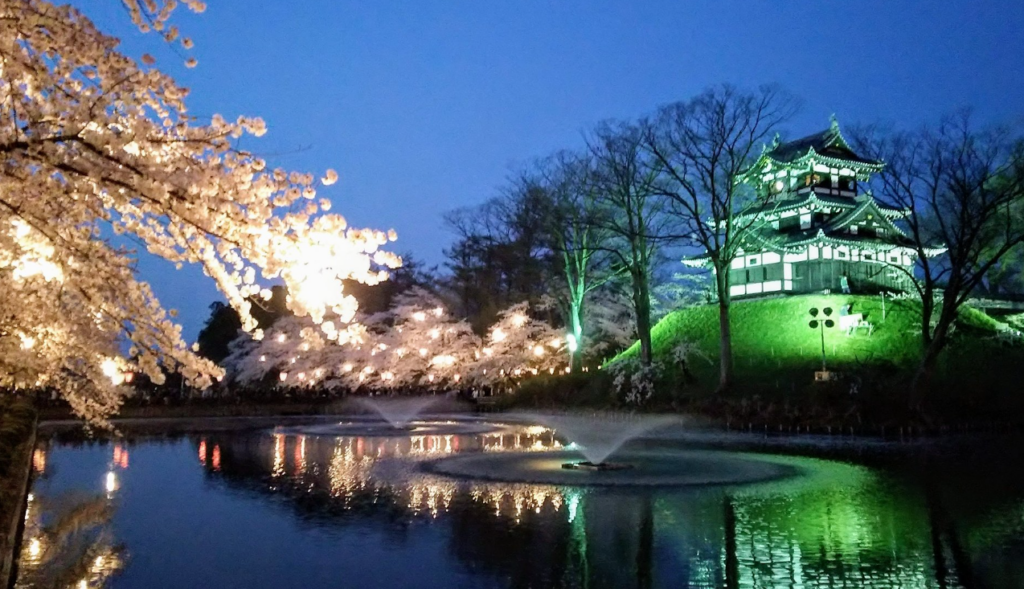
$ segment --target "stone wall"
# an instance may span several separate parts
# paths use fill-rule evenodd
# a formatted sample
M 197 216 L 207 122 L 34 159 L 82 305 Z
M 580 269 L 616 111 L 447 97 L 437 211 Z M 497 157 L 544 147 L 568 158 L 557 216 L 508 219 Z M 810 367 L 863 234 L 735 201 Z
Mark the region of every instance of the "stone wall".
M 16 423 L 28 419 L 23 416 L 12 416 L 9 412 L 0 416 L 0 428 L 7 428 L 6 435 L 19 430 L 22 434 L 20 443 L 9 448 L 10 454 L 0 479 L 0 559 L 0 588 L 5 588 L 13 585 L 19 537 L 22 527 L 31 469 L 31 462 L 36 436 L 36 421 L 34 413 L 27 423 Z

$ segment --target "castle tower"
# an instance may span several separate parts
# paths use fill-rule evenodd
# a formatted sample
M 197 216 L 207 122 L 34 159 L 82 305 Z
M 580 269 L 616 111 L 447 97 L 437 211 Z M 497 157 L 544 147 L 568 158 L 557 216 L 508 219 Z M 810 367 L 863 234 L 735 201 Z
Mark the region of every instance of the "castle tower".
M 793 141 L 767 146 L 741 180 L 754 188 L 759 197 L 756 212 L 760 217 L 743 242 L 741 251 L 730 267 L 731 294 L 735 297 L 761 296 L 775 293 L 856 292 L 903 291 L 909 288 L 916 255 L 910 241 L 895 223 L 909 212 L 881 204 L 862 188 L 873 174 L 883 170 L 884 163 L 859 156 L 848 144 L 834 116 L 828 129 Z M 739 223 L 754 210 L 739 214 Z

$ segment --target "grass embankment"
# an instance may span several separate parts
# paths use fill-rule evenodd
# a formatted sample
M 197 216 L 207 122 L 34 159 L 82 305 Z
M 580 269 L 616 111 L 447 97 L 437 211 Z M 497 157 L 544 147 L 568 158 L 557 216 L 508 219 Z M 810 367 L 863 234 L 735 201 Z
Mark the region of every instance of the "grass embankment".
M 20 523 L 32 450 L 36 419 L 36 414 L 31 404 L 23 399 L 11 399 L 0 397 L 0 586 L 7 587 L 14 560 L 15 537 Z
M 1024 364 L 1024 347 L 1011 345 L 997 334 L 1006 326 L 977 309 L 965 308 L 959 316 L 950 345 L 939 360 L 934 389 L 926 401 L 926 416 L 907 410 L 909 384 L 921 355 L 919 302 L 863 295 L 810 295 L 735 302 L 731 313 L 735 385 L 727 395 L 716 394 L 719 365 L 718 307 L 712 304 L 673 312 L 658 323 L 652 331 L 654 358 L 666 367 L 651 405 L 699 412 L 738 424 L 782 424 L 817 428 L 925 422 L 955 424 L 957 416 L 990 421 L 1005 420 L 1009 411 L 1020 412 L 1024 405 L 1018 394 L 1020 369 Z M 568 403 L 611 406 L 617 403 L 608 375 L 562 379 L 561 384 L 538 382 L 525 385 L 514 402 L 538 405 Z M 870 332 L 863 327 L 850 334 L 836 327 L 825 329 L 824 344 L 827 367 L 841 378 L 829 383 L 813 383 L 814 372 L 822 368 L 822 334 L 809 326 L 811 308 L 833 308 L 832 318 L 838 323 L 840 309 L 847 305 L 873 326 Z M 688 376 L 673 359 L 673 350 L 684 341 L 696 346 L 687 364 Z M 608 363 L 636 357 L 640 348 L 636 343 Z

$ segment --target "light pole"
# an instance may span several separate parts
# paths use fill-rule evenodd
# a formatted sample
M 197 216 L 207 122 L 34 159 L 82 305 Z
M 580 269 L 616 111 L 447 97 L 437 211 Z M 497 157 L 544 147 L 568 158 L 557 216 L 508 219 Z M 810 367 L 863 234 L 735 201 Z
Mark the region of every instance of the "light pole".
M 834 327 L 834 320 L 828 319 L 832 314 L 832 310 L 829 306 L 821 310 L 822 319 L 817 319 L 820 311 L 816 308 L 811 308 L 809 312 L 813 318 L 809 323 L 809 327 L 813 329 L 819 329 L 820 333 L 821 341 L 822 372 L 827 374 L 826 357 L 824 338 L 824 329 Z

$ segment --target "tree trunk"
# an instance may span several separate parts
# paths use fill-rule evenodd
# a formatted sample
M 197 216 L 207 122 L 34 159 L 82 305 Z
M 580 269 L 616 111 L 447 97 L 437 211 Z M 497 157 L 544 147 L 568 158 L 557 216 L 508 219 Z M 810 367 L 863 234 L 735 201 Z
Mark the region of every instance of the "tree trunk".
M 731 327 L 730 316 L 731 298 L 728 292 L 729 288 L 727 272 L 727 268 L 717 273 L 716 280 L 719 301 L 720 353 L 720 380 L 717 392 L 720 394 L 725 392 L 732 386 L 733 360 L 731 341 Z
M 911 384 L 911 392 L 910 405 L 912 409 L 919 409 L 931 386 L 935 368 L 940 354 L 947 344 L 949 329 L 956 315 L 956 310 L 948 308 L 944 300 L 934 332 L 929 331 L 927 339 L 926 337 L 922 358 Z
M 583 328 L 582 324 L 584 299 L 586 292 L 586 282 L 585 277 L 586 263 L 577 265 L 578 258 L 567 251 L 563 253 L 563 267 L 567 281 L 569 300 L 569 326 L 571 335 L 575 338 L 576 346 L 576 351 L 568 350 L 571 372 L 578 372 L 582 366 L 582 334 Z
M 724 573 L 726 586 L 729 589 L 737 588 L 740 586 L 739 579 L 739 564 L 737 554 L 737 543 L 736 532 L 737 526 L 735 510 L 731 497 L 726 496 L 724 500 L 724 528 L 725 536 L 724 540 L 725 562 L 725 569 Z
M 645 494 L 642 500 L 642 512 L 639 533 L 636 560 L 637 589 L 648 589 L 652 586 L 653 576 L 654 523 L 653 508 L 653 500 L 650 494 Z
M 935 368 L 939 354 L 944 346 L 942 339 L 937 337 L 933 337 L 931 342 L 925 347 L 921 361 L 914 375 L 911 385 L 910 407 L 913 409 L 919 409 L 931 386 Z
M 934 295 L 931 287 L 926 287 L 925 291 L 922 297 L 921 328 L 923 346 L 928 347 L 932 341 L 931 318 L 934 312 Z
M 932 541 L 932 547 L 936 581 L 940 588 L 948 587 L 951 580 L 956 586 L 975 587 L 972 563 L 957 532 L 956 525 L 942 504 L 941 496 L 936 482 L 928 480 L 925 489 L 925 498 Z M 948 544 L 953 566 L 951 572 L 947 565 L 943 535 Z
M 947 589 L 948 570 L 946 564 L 945 552 L 942 539 L 942 529 L 940 524 L 936 507 L 934 503 L 932 491 L 926 489 L 926 500 L 932 549 L 933 563 L 935 579 L 939 589 Z
M 576 351 L 569 351 L 570 357 L 570 366 L 573 373 L 578 372 L 582 367 L 582 301 L 578 301 L 574 299 L 571 303 L 570 314 L 570 325 L 571 335 L 576 339 Z
M 640 346 L 640 358 L 643 366 L 650 366 L 653 358 L 652 352 L 650 306 L 650 296 L 646 273 L 634 274 L 634 306 L 636 314 L 636 324 Z

